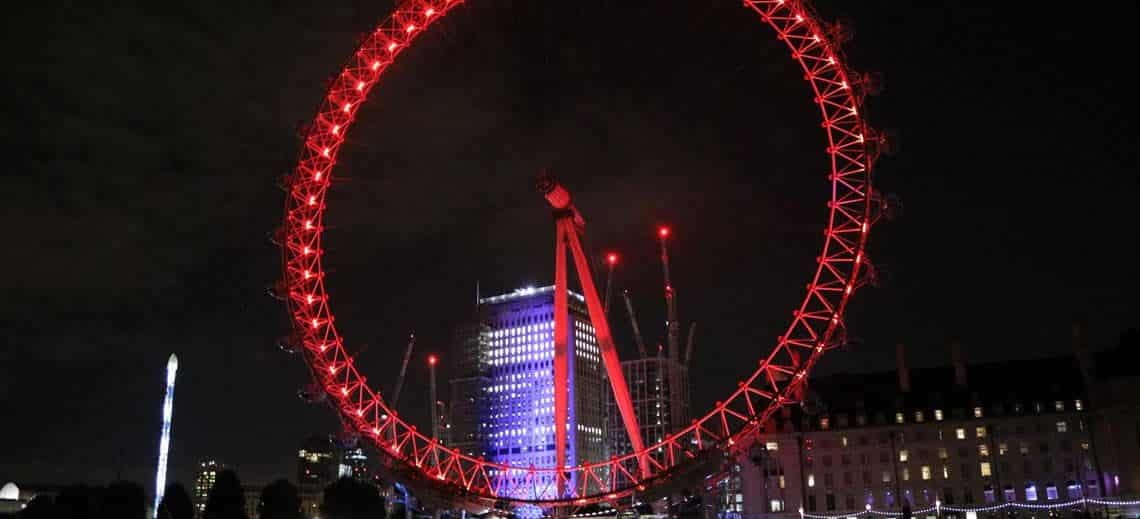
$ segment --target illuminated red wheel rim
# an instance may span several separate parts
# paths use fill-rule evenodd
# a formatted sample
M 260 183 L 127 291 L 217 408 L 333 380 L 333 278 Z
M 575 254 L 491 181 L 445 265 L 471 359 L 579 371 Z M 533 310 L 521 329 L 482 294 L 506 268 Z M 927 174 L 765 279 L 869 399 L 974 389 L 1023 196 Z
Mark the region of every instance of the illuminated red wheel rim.
M 742 435 L 754 432 L 778 409 L 793 402 L 816 361 L 842 337 L 843 313 L 866 265 L 865 248 L 870 226 L 872 202 L 868 130 L 837 46 L 826 38 L 820 22 L 803 0 L 748 0 L 744 2 L 790 49 L 792 58 L 799 62 L 819 108 L 827 143 L 823 150 L 830 161 L 828 219 L 815 272 L 787 330 L 738 388 L 692 424 L 644 450 L 567 469 L 560 475 L 573 482 L 562 497 L 526 499 L 538 481 L 548 481 L 559 471 L 552 467 L 512 467 L 470 457 L 441 445 L 392 413 L 377 391 L 367 386 L 337 332 L 325 285 L 321 243 L 326 197 L 338 153 L 359 109 L 373 87 L 396 58 L 437 20 L 447 15 L 461 0 L 418 0 L 404 3 L 361 44 L 350 61 L 334 80 L 306 136 L 295 171 L 289 177 L 282 249 L 287 305 L 314 379 L 325 390 L 344 423 L 408 470 L 448 494 L 483 503 L 527 503 L 545 506 L 581 505 L 612 500 L 652 487 L 705 450 L 731 448 Z M 651 473 L 644 477 L 636 470 L 636 458 L 648 455 Z

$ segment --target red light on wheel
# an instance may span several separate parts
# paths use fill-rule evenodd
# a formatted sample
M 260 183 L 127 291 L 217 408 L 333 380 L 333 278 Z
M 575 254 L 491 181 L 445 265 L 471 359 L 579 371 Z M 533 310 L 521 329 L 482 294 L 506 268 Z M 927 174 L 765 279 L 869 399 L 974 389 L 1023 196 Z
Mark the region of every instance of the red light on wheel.
M 617 264 L 619 259 L 618 255 L 615 253 L 608 253 L 606 257 L 606 260 L 608 264 L 612 266 Z
M 658 228 L 658 234 L 660 238 L 665 238 L 669 236 L 670 232 L 670 228 L 666 226 L 663 226 Z

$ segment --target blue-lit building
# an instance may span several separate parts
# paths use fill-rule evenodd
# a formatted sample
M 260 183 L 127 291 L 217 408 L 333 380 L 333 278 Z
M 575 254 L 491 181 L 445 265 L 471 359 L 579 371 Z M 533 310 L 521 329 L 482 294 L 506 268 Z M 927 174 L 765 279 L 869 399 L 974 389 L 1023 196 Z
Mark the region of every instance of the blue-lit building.
M 554 352 L 554 286 L 529 288 L 479 300 L 481 321 L 487 326 L 487 337 L 480 352 L 484 383 L 479 423 L 484 455 L 490 461 L 521 467 L 551 467 L 555 465 L 553 356 Z M 571 292 L 569 298 L 569 415 L 567 423 L 567 465 L 606 459 L 605 382 L 600 352 L 582 295 Z M 554 498 L 555 489 L 552 481 L 540 481 L 530 489 L 519 489 L 520 497 Z M 521 483 L 526 473 L 520 472 L 518 476 Z

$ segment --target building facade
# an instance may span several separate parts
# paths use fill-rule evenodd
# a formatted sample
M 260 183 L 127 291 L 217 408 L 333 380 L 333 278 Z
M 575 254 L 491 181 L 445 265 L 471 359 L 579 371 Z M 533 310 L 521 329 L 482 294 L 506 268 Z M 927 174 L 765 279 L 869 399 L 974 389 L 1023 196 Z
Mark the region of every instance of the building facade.
M 972 366 L 968 383 L 965 366 L 917 370 L 912 374 L 901 361 L 899 372 L 827 377 L 812 382 L 809 406 L 787 410 L 768 423 L 759 438 L 732 459 L 711 496 L 721 517 L 797 517 L 800 511 L 822 514 L 856 513 L 866 509 L 899 510 L 905 502 L 915 510 L 936 505 L 993 505 L 1007 502 L 1054 503 L 1076 498 L 1105 496 L 1105 487 L 1091 435 L 1087 400 L 1072 358 Z
M 486 357 L 491 328 L 475 319 L 458 327 L 452 349 L 452 376 L 450 382 L 450 406 L 448 416 L 451 446 L 470 456 L 483 456 L 483 441 L 480 425 L 480 418 L 485 414 L 486 396 L 483 389 L 490 386 L 490 381 L 487 377 L 487 368 Z
M 215 460 L 201 460 L 199 464 L 195 479 L 194 492 L 193 498 L 194 502 L 195 513 L 197 517 L 201 517 L 204 512 L 210 492 L 215 484 L 218 473 L 225 469 L 225 466 Z
M 689 424 L 689 388 L 687 367 L 682 364 L 663 355 L 621 362 L 622 369 L 638 421 L 643 441 L 647 446 L 662 441 L 667 435 Z M 606 393 L 608 420 L 608 443 L 611 454 L 616 455 L 632 452 L 632 447 L 611 390 Z
M 487 333 L 485 344 L 479 353 L 483 365 L 479 427 L 483 455 L 490 461 L 524 467 L 550 467 L 555 465 L 553 367 L 554 343 L 554 286 L 516 290 L 512 293 L 480 299 L 480 317 Z M 604 395 L 605 386 L 599 348 L 586 310 L 583 296 L 571 292 L 569 299 L 569 415 L 567 425 L 567 463 L 572 465 L 606 458 Z M 554 481 L 540 481 L 533 491 L 543 497 L 554 497 Z
M 322 490 L 334 481 L 338 474 L 338 466 L 335 447 L 331 438 L 327 435 L 314 435 L 305 440 L 297 455 L 297 478 L 298 486 L 301 492 L 312 490 Z
M 338 477 L 348 477 L 359 481 L 372 483 L 374 482 L 373 473 L 369 466 L 368 459 L 362 447 L 358 446 L 342 449 L 341 448 L 337 472 Z

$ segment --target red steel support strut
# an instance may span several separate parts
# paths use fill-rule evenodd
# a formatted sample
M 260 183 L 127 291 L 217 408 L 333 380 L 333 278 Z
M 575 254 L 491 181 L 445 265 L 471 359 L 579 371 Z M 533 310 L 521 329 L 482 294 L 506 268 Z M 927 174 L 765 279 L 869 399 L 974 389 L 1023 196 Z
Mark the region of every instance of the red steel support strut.
M 566 455 L 569 372 L 568 344 L 569 336 L 566 249 L 566 239 L 563 227 L 560 222 L 556 226 L 556 252 L 554 310 L 554 358 L 553 362 L 554 374 L 554 415 L 556 458 L 556 485 L 559 499 L 565 495 L 565 487 L 564 470 L 566 466 Z
M 564 495 L 566 451 L 566 424 L 568 415 L 569 355 L 568 291 L 565 253 L 569 244 L 587 305 L 587 309 L 601 350 L 603 362 L 624 424 L 635 452 L 644 452 L 640 430 L 606 316 L 595 286 L 589 264 L 580 243 L 578 232 L 586 223 L 572 203 L 570 194 L 560 185 L 547 177 L 541 177 L 538 187 L 556 212 L 556 229 L 554 363 L 554 393 L 555 439 L 558 491 L 560 497 Z M 642 479 L 649 476 L 648 458 L 644 455 L 637 457 Z

